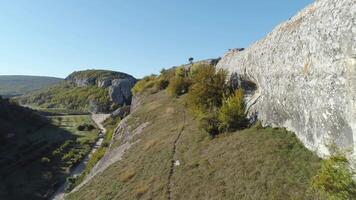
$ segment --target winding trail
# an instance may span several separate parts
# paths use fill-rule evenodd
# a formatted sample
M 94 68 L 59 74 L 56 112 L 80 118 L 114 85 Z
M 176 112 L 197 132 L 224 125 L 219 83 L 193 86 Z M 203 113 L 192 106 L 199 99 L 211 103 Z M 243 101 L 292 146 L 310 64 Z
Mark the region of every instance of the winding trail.
M 68 177 L 80 175 L 84 170 L 92 154 L 96 152 L 101 146 L 103 141 L 103 137 L 100 137 L 96 142 L 92 148 L 91 152 L 74 168 Z M 102 123 L 109 117 L 110 117 L 110 114 L 92 114 L 91 117 L 100 130 L 100 133 L 105 134 L 106 130 Z M 53 200 L 64 200 L 66 183 L 65 183 L 60 186 L 52 196 L 50 199 Z
M 173 144 L 173 147 L 171 156 L 171 160 L 170 171 L 168 177 L 168 184 L 167 182 L 168 194 L 167 199 L 170 200 L 172 200 L 172 192 L 173 184 L 172 177 L 174 173 L 175 169 L 176 153 L 177 144 L 181 136 L 185 129 L 186 118 L 186 114 L 184 109 L 183 114 L 183 125 L 178 134 Z M 177 124 L 179 124 L 178 122 Z

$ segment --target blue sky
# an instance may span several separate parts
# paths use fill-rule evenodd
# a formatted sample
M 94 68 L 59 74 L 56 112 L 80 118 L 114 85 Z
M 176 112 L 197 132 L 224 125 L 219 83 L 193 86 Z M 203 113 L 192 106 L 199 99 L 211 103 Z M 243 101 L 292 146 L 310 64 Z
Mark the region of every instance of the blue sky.
M 159 72 L 163 68 L 185 63 L 189 57 L 193 57 L 197 60 L 222 56 L 230 48 L 245 47 L 262 38 L 277 25 L 294 15 L 314 0 L 275 0 L 271 1 L 261 0 L 6 0 L 0 0 L 0 75 L 18 74 L 25 75 L 41 75 L 63 77 L 76 70 L 91 69 L 107 69 L 129 73 L 137 77 Z

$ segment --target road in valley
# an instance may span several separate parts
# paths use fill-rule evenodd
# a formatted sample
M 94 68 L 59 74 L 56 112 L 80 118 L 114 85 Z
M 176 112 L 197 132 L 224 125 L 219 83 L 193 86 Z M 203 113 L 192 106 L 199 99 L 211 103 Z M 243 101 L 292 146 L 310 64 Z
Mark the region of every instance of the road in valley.
M 100 137 L 96 142 L 91 151 L 73 170 L 68 177 L 81 175 L 80 174 L 84 171 L 86 165 L 88 162 L 92 154 L 96 152 L 100 147 L 101 146 L 103 141 L 103 137 Z M 110 114 L 92 114 L 91 117 L 100 130 L 100 133 L 104 134 L 106 133 L 106 129 L 103 125 L 103 123 L 106 119 L 110 117 Z M 66 183 L 65 183 L 60 186 L 52 196 L 50 199 L 53 200 L 63 200 L 65 196 L 65 191 Z

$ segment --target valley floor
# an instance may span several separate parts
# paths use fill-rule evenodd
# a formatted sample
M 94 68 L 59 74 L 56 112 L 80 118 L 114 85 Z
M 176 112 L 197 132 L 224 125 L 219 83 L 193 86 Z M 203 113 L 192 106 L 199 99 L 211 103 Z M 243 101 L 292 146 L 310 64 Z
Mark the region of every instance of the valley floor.
M 103 142 L 103 138 L 101 137 L 102 138 L 98 138 L 95 144 L 92 148 L 90 152 L 72 171 L 68 177 L 73 177 L 78 176 L 84 171 L 87 164 L 89 160 L 91 155 L 95 153 L 101 146 Z M 92 119 L 99 128 L 101 133 L 104 134 L 106 133 L 106 130 L 102 123 L 109 117 L 110 117 L 110 114 L 92 114 L 91 117 Z M 56 191 L 55 194 L 49 199 L 56 200 L 60 200 L 64 199 L 66 184 L 67 183 L 63 183 Z
M 283 129 L 265 128 L 256 126 L 240 131 L 219 135 L 216 139 L 211 139 L 206 132 L 199 130 L 197 121 L 193 119 L 185 107 L 184 96 L 178 99 L 171 98 L 164 91 L 158 93 L 145 96 L 135 111 L 120 125 L 126 128 L 117 135 L 114 135 L 114 139 L 108 152 L 109 154 L 127 143 L 128 139 L 132 145 L 125 153 L 120 161 L 114 163 L 91 179 L 87 184 L 67 196 L 68 200 L 115 199 L 186 199 L 308 199 L 315 199 L 313 193 L 308 190 L 310 180 L 316 173 L 320 166 L 320 159 L 313 153 L 307 150 L 298 140 L 294 134 Z M 142 131 L 136 132 L 141 127 Z

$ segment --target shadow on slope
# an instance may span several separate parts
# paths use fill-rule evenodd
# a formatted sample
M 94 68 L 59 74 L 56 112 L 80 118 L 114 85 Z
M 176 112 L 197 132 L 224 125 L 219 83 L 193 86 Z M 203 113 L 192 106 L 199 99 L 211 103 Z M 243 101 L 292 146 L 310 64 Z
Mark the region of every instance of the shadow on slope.
M 38 115 L 33 111 L 27 108 L 21 107 L 16 104 L 0 98 L 0 195 L 0 199 L 13 200 L 21 199 L 34 200 L 47 199 L 60 182 L 64 181 L 66 174 L 66 169 L 78 162 L 79 155 L 73 156 L 69 155 L 79 136 L 74 135 L 68 131 L 54 125 L 46 118 Z M 69 157 L 64 160 L 64 156 Z

